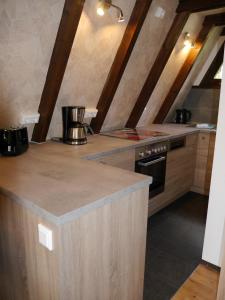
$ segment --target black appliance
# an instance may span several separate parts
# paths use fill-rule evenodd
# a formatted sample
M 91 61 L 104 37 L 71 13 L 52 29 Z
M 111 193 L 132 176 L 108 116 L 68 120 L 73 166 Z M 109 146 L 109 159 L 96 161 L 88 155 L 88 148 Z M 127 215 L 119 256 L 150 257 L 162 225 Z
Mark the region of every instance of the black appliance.
M 4 156 L 16 156 L 21 154 L 27 151 L 29 144 L 27 128 L 25 127 L 17 127 L 19 128 L 0 129 L 0 154 Z
M 153 178 L 153 181 L 149 188 L 149 199 L 159 194 L 164 191 L 165 186 L 166 168 L 167 154 L 168 146 L 168 142 L 164 142 L 150 145 L 137 149 L 136 154 L 135 172 L 150 176 Z
M 191 118 L 192 115 L 190 111 L 186 109 L 177 109 L 176 111 L 176 115 L 175 122 L 178 124 L 185 124 L 189 122 L 190 122 Z

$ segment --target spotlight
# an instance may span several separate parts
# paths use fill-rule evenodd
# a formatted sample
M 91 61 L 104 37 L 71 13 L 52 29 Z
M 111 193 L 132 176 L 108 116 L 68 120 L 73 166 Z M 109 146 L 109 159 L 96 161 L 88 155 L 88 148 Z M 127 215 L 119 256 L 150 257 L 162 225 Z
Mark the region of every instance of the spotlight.
M 186 32 L 184 35 L 184 46 L 188 48 L 194 48 L 194 43 L 190 35 L 190 33 Z
M 110 7 L 114 7 L 117 10 L 118 14 L 118 22 L 120 22 L 120 23 L 125 21 L 122 9 L 119 7 L 113 4 L 111 0 L 99 0 L 99 3 L 97 9 L 97 14 L 100 16 L 104 16 L 106 9 L 107 11 Z

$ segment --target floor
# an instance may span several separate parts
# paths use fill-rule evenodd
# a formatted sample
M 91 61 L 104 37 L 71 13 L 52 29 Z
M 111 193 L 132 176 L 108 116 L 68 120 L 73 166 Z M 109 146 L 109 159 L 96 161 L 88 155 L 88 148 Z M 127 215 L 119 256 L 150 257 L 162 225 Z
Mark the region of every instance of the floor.
M 194 299 L 199 300 L 197 299 L 208 300 L 216 300 L 218 286 L 219 278 L 219 271 L 217 271 L 209 266 L 207 266 L 200 264 L 196 269 L 190 277 L 183 285 L 172 299 L 173 300 L 189 300 Z
M 146 262 L 145 282 L 144 293 L 144 300 L 169 300 L 176 292 L 201 262 L 201 258 L 203 243 L 206 218 L 208 201 L 208 198 L 192 192 L 191 191 L 171 205 L 150 218 L 148 226 Z

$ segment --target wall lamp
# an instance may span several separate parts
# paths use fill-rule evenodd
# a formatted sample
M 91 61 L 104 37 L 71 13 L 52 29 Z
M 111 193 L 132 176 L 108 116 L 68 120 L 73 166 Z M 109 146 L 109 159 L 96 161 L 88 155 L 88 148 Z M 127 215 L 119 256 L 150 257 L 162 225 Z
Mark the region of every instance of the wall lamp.
M 188 48 L 194 48 L 195 45 L 191 37 L 190 33 L 186 32 L 185 34 L 184 32 L 184 46 Z
M 97 13 L 99 16 L 103 16 L 105 13 L 105 11 L 112 7 L 113 7 L 117 10 L 118 14 L 118 22 L 123 22 L 125 21 L 122 9 L 119 7 L 113 4 L 111 0 L 99 0 L 98 8 L 97 9 Z

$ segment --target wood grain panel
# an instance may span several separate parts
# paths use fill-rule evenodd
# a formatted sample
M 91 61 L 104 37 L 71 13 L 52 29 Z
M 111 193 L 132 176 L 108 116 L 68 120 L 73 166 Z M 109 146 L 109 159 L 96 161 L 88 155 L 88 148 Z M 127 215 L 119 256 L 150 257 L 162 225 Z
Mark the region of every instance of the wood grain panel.
M 162 123 L 166 117 L 177 96 L 179 93 L 188 76 L 191 71 L 193 66 L 199 55 L 206 41 L 208 35 L 213 25 L 209 24 L 210 25 L 204 25 L 197 38 L 195 43 L 195 47 L 191 49 L 187 57 L 172 86 L 170 89 L 168 94 L 164 100 L 158 113 L 154 120 L 154 123 Z
M 215 147 L 215 143 L 216 135 L 215 133 L 211 133 L 210 136 L 209 146 L 208 153 L 207 162 L 206 171 L 205 184 L 205 188 L 208 193 L 209 194 L 211 182 L 212 173 L 213 163 Z
M 187 11 L 192 13 L 194 12 L 198 12 L 208 10 L 216 9 L 220 8 L 225 7 L 225 5 L 224 0 L 196 0 L 181 0 L 179 5 L 177 9 L 177 12 L 182 12 Z
M 143 87 L 139 95 L 134 107 L 126 124 L 126 127 L 131 128 L 135 128 L 148 102 L 165 67 L 167 62 L 178 39 L 189 17 L 189 13 L 185 12 L 186 13 L 181 13 L 176 16 L 170 29 L 165 40 L 155 61 L 151 69 Z
M 211 133 L 207 132 L 205 133 L 199 133 L 198 139 L 197 150 L 196 165 L 195 170 L 194 181 L 193 185 L 191 189 L 192 191 L 197 192 L 204 195 L 208 195 L 209 193 L 211 180 L 212 168 L 213 158 L 214 154 L 215 140 L 215 133 Z
M 41 219 L 6 196 L 0 194 L 0 300 L 78 300 L 87 299 L 110 300 L 142 300 L 143 292 L 148 205 L 148 186 L 122 197 L 116 201 L 95 210 L 75 220 L 60 226 L 56 226 Z M 53 238 L 54 250 L 50 252 L 38 242 L 38 226 L 39 222 L 53 230 Z
M 60 299 L 58 289 L 59 285 L 58 255 L 57 250 L 50 252 L 38 243 L 38 233 L 37 229 L 38 223 L 42 223 L 52 229 L 54 233 L 55 248 L 57 249 L 58 233 L 57 228 L 51 224 L 45 222 L 7 197 L 0 194 L 0 225 L 1 229 L 0 234 L 0 299 L 9 300 L 15 299 L 18 300 L 56 300 Z
M 108 111 L 110 107 L 119 84 L 130 57 L 133 49 L 142 27 L 150 7 L 152 0 L 136 0 L 136 2 L 126 29 L 124 35 L 109 73 L 102 92 L 99 100 L 97 106 L 98 112 L 96 117 L 91 120 L 91 126 L 95 133 L 99 133 L 103 124 Z
M 73 222 L 64 225 L 62 229 L 61 265 L 62 273 L 62 291 L 63 299 L 72 300 L 76 299 L 123 300 L 141 300 L 143 296 L 144 268 L 146 240 L 147 218 L 148 188 L 131 194 L 121 199 L 92 212 Z
M 32 141 L 39 142 L 44 142 L 46 138 L 58 96 L 62 82 L 67 64 L 74 40 L 75 36 L 79 23 L 85 0 L 65 0 L 65 3 L 55 43 L 45 83 L 38 111 L 40 115 L 39 123 L 35 125 L 32 138 Z

